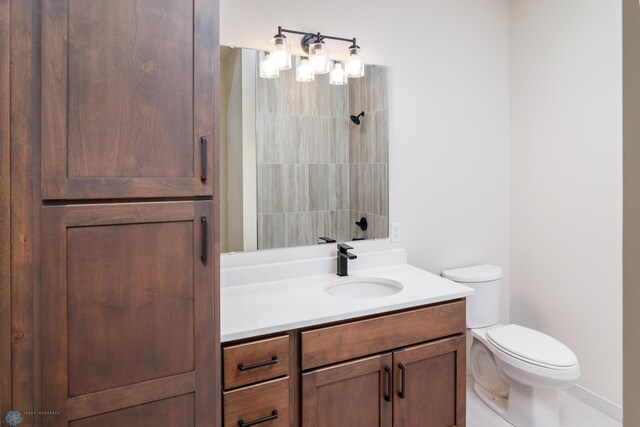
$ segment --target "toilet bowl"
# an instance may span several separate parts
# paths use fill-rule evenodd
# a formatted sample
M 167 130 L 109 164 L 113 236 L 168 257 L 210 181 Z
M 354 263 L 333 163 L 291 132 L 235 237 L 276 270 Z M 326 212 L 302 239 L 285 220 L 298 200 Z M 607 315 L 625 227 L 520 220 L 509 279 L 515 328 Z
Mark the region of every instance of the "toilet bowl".
M 467 298 L 467 325 L 473 340 L 469 356 L 474 392 L 484 403 L 509 422 L 518 427 L 559 427 L 558 390 L 573 385 L 580 375 L 579 364 L 575 355 L 569 348 L 557 340 L 538 331 L 514 324 L 504 325 L 498 323 L 501 280 L 503 273 L 499 267 L 486 265 L 444 271 L 442 276 L 474 288 L 475 294 Z

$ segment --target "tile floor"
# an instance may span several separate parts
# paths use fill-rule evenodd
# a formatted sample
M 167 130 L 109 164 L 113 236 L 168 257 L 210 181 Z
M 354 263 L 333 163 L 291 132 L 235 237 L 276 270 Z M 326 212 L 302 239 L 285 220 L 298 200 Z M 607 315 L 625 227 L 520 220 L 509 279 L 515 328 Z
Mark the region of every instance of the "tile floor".
M 560 415 L 562 427 L 621 427 L 622 424 L 570 395 L 561 391 L 559 397 L 561 410 Z M 488 407 L 477 397 L 472 388 L 472 384 L 469 380 L 467 383 L 467 427 L 513 427 L 507 422 Z

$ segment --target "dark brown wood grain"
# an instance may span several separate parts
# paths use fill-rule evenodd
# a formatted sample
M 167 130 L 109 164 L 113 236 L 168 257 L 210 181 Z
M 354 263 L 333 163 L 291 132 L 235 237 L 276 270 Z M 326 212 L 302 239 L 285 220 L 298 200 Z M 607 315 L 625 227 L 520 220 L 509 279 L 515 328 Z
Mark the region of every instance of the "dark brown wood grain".
M 66 229 L 67 309 L 69 396 L 76 396 L 138 383 L 194 370 L 194 269 L 194 259 L 199 251 L 194 252 L 194 223 L 185 221 L 130 224 L 118 224 L 70 228 Z
M 304 370 L 380 352 L 434 339 L 465 332 L 465 300 L 460 300 L 409 311 L 381 316 L 363 320 L 301 332 L 302 358 L 302 369 Z
M 209 0 L 162 0 L 85 2 L 78 0 L 52 0 L 43 3 L 42 85 L 42 191 L 45 199 L 181 197 L 199 195 L 212 195 L 214 172 L 212 147 L 214 136 L 213 60 L 217 47 L 217 29 L 214 25 L 217 3 Z M 201 181 L 201 136 L 209 141 L 206 166 L 208 180 Z
M 224 386 L 225 390 L 274 378 L 281 376 L 285 376 L 289 374 L 289 336 L 283 336 L 258 340 L 230 346 L 223 347 L 223 370 Z M 245 366 L 272 360 L 273 356 L 277 358 L 276 364 L 274 364 L 244 371 L 239 369 L 240 364 Z
M 437 427 L 465 426 L 465 336 L 459 336 L 407 348 L 394 352 L 393 357 L 395 383 L 397 392 L 403 389 L 400 365 L 404 365 L 406 369 L 404 389 L 404 397 L 400 396 L 398 392 L 394 393 L 394 419 L 393 426 L 398 427 L 411 427 L 421 425 L 426 425 Z
M 68 75 L 67 98 L 67 172 L 69 178 L 180 178 L 193 176 L 193 72 L 194 68 L 193 45 L 193 0 L 142 0 L 130 2 L 68 0 L 67 16 L 67 59 Z
M 220 346 L 216 342 L 219 332 L 216 328 L 216 320 L 220 316 L 218 295 L 219 285 L 215 280 L 214 269 L 219 269 L 218 261 L 220 256 L 215 251 L 216 242 L 211 237 L 213 228 L 217 228 L 214 215 L 212 200 L 194 201 L 194 214 L 195 224 L 192 250 L 195 255 L 194 274 L 195 342 L 195 371 L 196 375 L 195 418 L 197 427 L 220 426 L 221 420 L 215 413 L 220 401 L 217 387 L 219 387 L 221 374 L 220 363 L 216 361 L 220 352 Z M 200 219 L 204 217 L 210 224 L 207 228 L 207 261 L 202 261 L 200 257 L 202 249 L 202 224 Z
M 11 264 L 11 210 L 10 206 L 11 188 L 10 155 L 10 5 L 9 0 L 0 0 L 0 314 L 0 366 L 0 377 L 4 380 L 0 381 L 0 415 L 11 409 Z
M 384 396 L 388 394 L 388 383 L 392 380 L 385 371 L 385 367 L 391 369 L 392 355 L 388 353 L 312 371 L 304 374 L 302 380 L 302 426 L 307 427 L 346 427 L 357 426 L 380 427 L 391 427 L 393 419 L 392 414 L 392 400 L 386 401 Z
M 162 398 L 195 391 L 195 408 L 190 409 L 198 426 L 213 425 L 214 374 L 213 321 L 213 272 L 210 265 L 201 261 L 201 216 L 212 217 L 212 201 L 184 202 L 168 202 L 44 207 L 43 278 L 44 288 L 44 345 L 47 349 L 43 362 L 47 368 L 44 372 L 44 396 L 46 405 L 61 412 L 56 424 L 61 426 L 79 416 L 95 415 L 103 410 L 115 410 L 115 404 L 130 405 L 132 390 L 138 403 L 147 403 L 158 398 L 159 387 Z M 186 373 L 194 373 L 192 388 L 175 385 Z M 166 218 L 158 218 L 154 211 L 166 212 Z M 148 382 L 156 380 L 158 388 L 148 386 Z M 90 223 L 89 218 L 96 218 L 96 224 Z M 174 388 L 164 384 L 173 381 Z
M 197 425 L 194 416 L 193 410 L 195 397 L 193 393 L 171 398 L 120 410 L 68 423 L 70 427 L 156 427 L 160 426 L 167 427 L 191 427 Z
M 238 427 L 240 419 L 248 422 L 271 415 L 273 410 L 277 411 L 278 418 L 265 424 L 270 427 L 289 427 L 289 378 L 287 377 L 241 388 L 231 391 L 223 393 L 224 403 L 224 427 Z
M 11 191 L 11 354 L 12 407 L 24 411 L 31 411 L 40 409 L 39 368 L 39 313 L 37 309 L 39 284 L 40 225 L 39 196 L 39 171 L 36 166 L 39 162 L 38 108 L 39 102 L 39 68 L 38 47 L 40 30 L 38 24 L 39 16 L 38 1 L 10 1 L 10 40 L 11 44 L 10 87 Z
M 213 329 L 213 355 L 215 371 L 213 385 L 214 397 L 213 401 L 214 413 L 213 425 L 216 427 L 222 425 L 223 414 L 222 397 L 222 373 L 220 309 L 220 263 L 221 241 L 220 233 L 221 221 L 220 207 L 221 203 L 220 197 L 221 179 L 220 128 L 220 105 L 221 101 L 220 67 L 220 0 L 210 0 L 209 5 L 212 9 L 212 23 L 205 21 L 196 20 L 196 33 L 212 31 L 212 45 L 200 49 L 211 53 L 210 63 L 212 67 L 210 77 L 203 70 L 196 78 L 196 86 L 200 88 L 200 79 L 205 80 L 203 89 L 203 93 L 213 93 L 212 107 L 213 111 L 212 117 L 205 117 L 205 120 L 212 119 L 212 133 L 211 150 L 209 150 L 213 180 L 213 226 L 211 231 L 212 239 L 212 252 L 211 263 L 213 270 L 213 310 L 214 316 Z M 202 52 L 207 61 L 210 61 L 206 52 Z M 201 7 L 204 3 L 198 1 L 197 6 Z M 206 89 L 210 83 L 211 90 Z M 201 190 L 206 193 L 206 187 Z M 196 44 L 201 43 L 197 38 Z
M 296 330 L 288 332 L 289 338 L 289 366 L 290 388 L 290 423 L 291 427 L 299 427 L 301 424 L 301 378 L 302 372 L 300 364 L 300 357 L 301 353 L 300 348 L 300 332 Z
M 80 419 L 125 408 L 144 404 L 150 401 L 156 401 L 178 395 L 189 393 L 196 389 L 194 371 L 189 373 L 153 380 L 106 391 L 86 394 L 68 399 L 68 418 L 73 419 Z

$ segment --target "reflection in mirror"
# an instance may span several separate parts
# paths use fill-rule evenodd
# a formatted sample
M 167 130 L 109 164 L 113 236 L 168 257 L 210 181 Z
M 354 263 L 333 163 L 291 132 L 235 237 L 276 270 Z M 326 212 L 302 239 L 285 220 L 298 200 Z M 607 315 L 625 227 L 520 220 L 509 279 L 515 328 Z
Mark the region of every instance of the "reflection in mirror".
M 313 82 L 297 82 L 295 68 L 280 71 L 278 78 L 259 78 L 258 51 L 223 47 L 221 58 L 221 231 L 222 252 L 290 247 L 345 241 L 388 237 L 388 68 L 368 65 L 362 78 L 350 78 L 346 85 L 329 85 L 329 74 L 316 74 Z

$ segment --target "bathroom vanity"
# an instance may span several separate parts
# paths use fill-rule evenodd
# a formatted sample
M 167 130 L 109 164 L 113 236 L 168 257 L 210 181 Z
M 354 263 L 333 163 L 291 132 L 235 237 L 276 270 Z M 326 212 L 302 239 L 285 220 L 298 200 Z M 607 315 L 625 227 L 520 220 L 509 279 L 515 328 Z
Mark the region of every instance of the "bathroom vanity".
M 388 68 L 366 64 L 364 78 L 349 79 L 348 85 L 330 86 L 327 75 L 318 74 L 314 82 L 296 82 L 294 70 L 282 71 L 277 79 L 256 76 L 258 51 L 223 47 L 221 55 L 221 81 L 223 97 L 221 151 L 227 153 L 221 181 L 221 232 L 221 328 L 223 424 L 228 427 L 282 427 L 465 426 L 465 297 L 473 292 L 470 288 L 408 265 L 405 251 L 382 240 L 389 236 L 388 153 Z M 240 111 L 255 120 L 236 121 Z
M 471 293 L 471 289 L 405 264 L 352 271 L 350 278 L 338 279 L 334 273 L 222 288 L 222 315 L 223 411 L 224 426 L 252 426 L 256 425 L 320 427 L 325 426 L 465 426 L 465 297 Z M 336 285 L 355 283 L 401 283 L 401 289 L 388 295 L 368 298 L 355 294 L 330 292 Z

